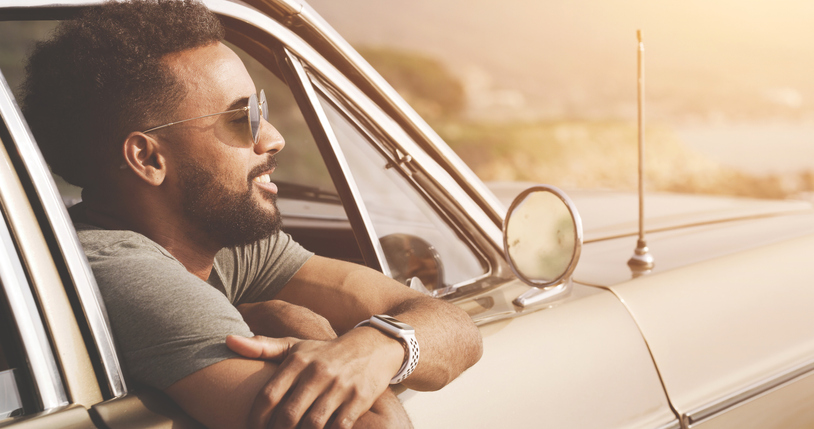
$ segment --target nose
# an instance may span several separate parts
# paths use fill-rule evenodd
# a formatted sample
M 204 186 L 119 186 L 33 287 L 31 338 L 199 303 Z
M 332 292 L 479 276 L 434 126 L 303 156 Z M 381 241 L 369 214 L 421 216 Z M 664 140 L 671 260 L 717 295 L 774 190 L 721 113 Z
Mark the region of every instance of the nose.
M 285 141 L 283 137 L 275 127 L 265 120 L 261 120 L 259 132 L 258 141 L 254 146 L 254 149 L 257 154 L 261 154 L 268 153 L 275 154 L 283 149 L 285 145 Z

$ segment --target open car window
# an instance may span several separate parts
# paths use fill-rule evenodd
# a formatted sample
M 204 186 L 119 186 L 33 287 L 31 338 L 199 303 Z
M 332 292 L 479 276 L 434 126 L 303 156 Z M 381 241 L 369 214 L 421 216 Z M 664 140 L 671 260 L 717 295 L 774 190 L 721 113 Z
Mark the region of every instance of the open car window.
M 320 95 L 319 100 L 348 162 L 382 247 L 391 275 L 404 283 L 417 276 L 429 290 L 443 290 L 449 286 L 478 277 L 486 271 L 475 254 L 457 235 L 433 208 L 419 189 L 409 183 L 397 166 L 398 161 L 388 157 L 378 147 L 372 135 L 346 110 Z M 419 173 L 409 171 L 410 175 Z

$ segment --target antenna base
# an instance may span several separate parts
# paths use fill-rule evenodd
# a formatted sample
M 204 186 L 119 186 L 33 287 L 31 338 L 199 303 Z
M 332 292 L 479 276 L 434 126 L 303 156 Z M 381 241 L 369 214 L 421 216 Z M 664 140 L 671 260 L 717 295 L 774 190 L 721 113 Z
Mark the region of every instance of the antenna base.
M 634 252 L 634 255 L 629 259 L 627 263 L 634 272 L 643 272 L 652 270 L 655 264 L 653 256 L 649 252 L 646 242 L 643 240 L 637 240 L 637 247 Z

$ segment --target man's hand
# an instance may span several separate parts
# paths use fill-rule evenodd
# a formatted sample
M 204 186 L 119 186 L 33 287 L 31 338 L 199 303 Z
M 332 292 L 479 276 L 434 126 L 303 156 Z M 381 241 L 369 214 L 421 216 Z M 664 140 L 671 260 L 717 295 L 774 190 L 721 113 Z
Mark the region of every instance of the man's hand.
M 304 307 L 277 300 L 272 300 L 256 303 L 239 305 L 237 308 L 252 331 L 257 335 L 275 338 L 293 337 L 301 339 L 320 340 L 331 340 L 337 337 L 336 333 L 329 322 L 323 317 Z
M 388 427 L 410 427 L 406 414 L 398 402 L 389 391 L 382 397 L 388 386 L 390 378 L 399 370 L 404 354 L 401 344 L 372 328 L 360 328 L 332 341 L 311 341 L 292 338 L 270 338 L 259 336 L 251 338 L 228 336 L 226 343 L 234 351 L 249 358 L 282 362 L 256 398 L 249 415 L 248 428 L 281 427 L 323 428 L 330 423 L 332 428 L 350 428 L 364 415 L 372 428 L 385 423 L 374 419 L 387 416 Z M 366 414 L 377 399 L 379 407 Z

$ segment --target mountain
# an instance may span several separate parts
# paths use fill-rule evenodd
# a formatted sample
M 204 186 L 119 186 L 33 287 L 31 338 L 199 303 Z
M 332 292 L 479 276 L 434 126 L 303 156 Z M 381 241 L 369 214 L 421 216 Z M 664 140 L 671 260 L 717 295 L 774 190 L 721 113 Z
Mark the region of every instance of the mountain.
M 539 1 L 505 0 L 499 2 L 483 0 L 313 0 L 308 2 L 354 46 L 393 47 L 417 51 L 440 58 L 467 86 L 474 115 L 522 117 L 634 118 L 636 109 L 636 29 L 644 30 L 648 116 L 657 120 L 683 123 L 766 120 L 814 121 L 814 2 L 803 0 L 760 1 L 756 0 L 543 0 Z

